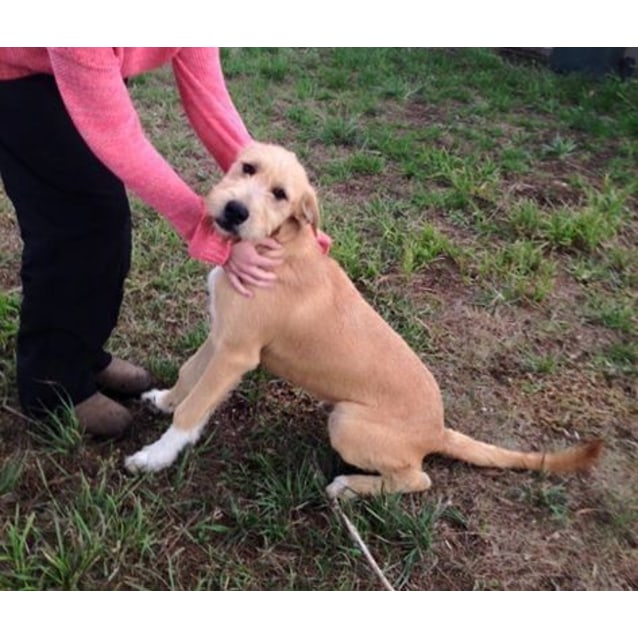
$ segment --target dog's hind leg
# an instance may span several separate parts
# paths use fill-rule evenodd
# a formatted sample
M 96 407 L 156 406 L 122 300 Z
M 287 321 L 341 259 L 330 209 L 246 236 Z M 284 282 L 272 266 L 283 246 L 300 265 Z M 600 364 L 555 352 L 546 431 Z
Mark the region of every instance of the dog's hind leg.
M 153 389 L 142 394 L 142 400 L 148 403 L 161 412 L 172 414 L 180 403 L 185 399 L 203 373 L 212 357 L 214 350 L 212 339 L 210 333 L 206 340 L 195 353 L 184 363 L 180 369 L 177 382 L 171 389 Z
M 408 468 L 402 471 L 385 474 L 378 476 L 357 474 L 337 476 L 325 490 L 330 498 L 350 498 L 358 496 L 397 493 L 404 493 L 425 491 L 431 487 L 431 481 L 428 475 L 419 468 Z
M 227 395 L 239 382 L 245 373 L 255 368 L 259 362 L 259 353 L 252 354 L 233 352 L 219 347 L 214 353 L 205 370 L 188 395 L 175 411 L 173 423 L 161 438 L 126 459 L 125 466 L 131 472 L 160 470 L 172 464 L 184 447 L 197 441 L 210 416 Z
M 432 485 L 427 474 L 422 471 L 422 456 L 419 450 L 399 428 L 395 429 L 379 423 L 379 416 L 365 407 L 341 403 L 332 413 L 329 420 L 329 433 L 331 444 L 347 463 L 363 469 L 378 472 L 379 476 L 358 474 L 337 476 L 327 488 L 328 495 L 332 498 L 385 493 L 400 493 L 424 491 Z

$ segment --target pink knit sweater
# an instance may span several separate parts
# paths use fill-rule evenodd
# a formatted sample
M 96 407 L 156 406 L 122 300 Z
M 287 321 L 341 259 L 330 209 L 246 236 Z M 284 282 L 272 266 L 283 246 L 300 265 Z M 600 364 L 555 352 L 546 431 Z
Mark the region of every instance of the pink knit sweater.
M 218 49 L 200 48 L 0 48 L 0 80 L 13 79 L 37 73 L 53 74 L 70 116 L 85 141 L 99 159 L 134 193 L 165 216 L 188 243 L 190 256 L 218 264 L 224 264 L 230 255 L 230 244 L 212 229 L 205 214 L 204 201 L 176 173 L 155 149 L 145 135 L 123 79 L 158 67 L 170 61 L 187 116 L 203 143 L 222 169 L 226 171 L 240 150 L 250 142 L 251 138 L 227 91 L 221 69 Z

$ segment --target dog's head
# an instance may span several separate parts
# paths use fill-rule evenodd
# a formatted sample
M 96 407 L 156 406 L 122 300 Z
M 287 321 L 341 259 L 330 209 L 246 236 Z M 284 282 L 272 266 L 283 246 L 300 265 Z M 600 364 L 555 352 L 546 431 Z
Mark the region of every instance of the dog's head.
M 208 207 L 215 224 L 223 235 L 255 241 L 271 236 L 290 219 L 301 225 L 310 223 L 316 230 L 319 222 L 319 210 L 316 196 L 304 169 L 294 154 L 279 146 L 255 143 L 242 151 L 225 176 L 213 189 L 208 198 Z

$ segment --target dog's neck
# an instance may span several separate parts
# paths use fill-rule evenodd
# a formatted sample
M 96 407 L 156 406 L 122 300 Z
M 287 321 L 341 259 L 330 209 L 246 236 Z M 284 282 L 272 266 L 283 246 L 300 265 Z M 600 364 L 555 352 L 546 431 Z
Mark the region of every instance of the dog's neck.
M 289 218 L 270 236 L 278 241 L 283 247 L 285 256 L 290 256 L 301 252 L 307 249 L 308 245 L 317 244 L 317 231 L 309 224 L 301 221 L 295 218 Z

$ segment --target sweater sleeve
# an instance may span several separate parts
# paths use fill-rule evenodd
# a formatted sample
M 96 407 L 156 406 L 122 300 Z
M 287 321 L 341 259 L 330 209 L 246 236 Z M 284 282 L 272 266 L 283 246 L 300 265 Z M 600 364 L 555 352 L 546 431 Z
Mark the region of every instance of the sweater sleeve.
M 225 173 L 241 150 L 253 141 L 229 95 L 222 72 L 219 49 L 215 48 L 182 48 L 174 58 L 172 63 L 176 80 L 187 116 L 200 139 Z
M 166 217 L 185 240 L 189 241 L 198 231 L 205 216 L 204 202 L 177 174 L 155 149 L 144 133 L 139 119 L 122 78 L 119 62 L 112 48 L 50 48 L 49 55 L 54 76 L 67 110 L 77 129 L 96 156 L 135 194 Z M 228 242 L 215 233 L 210 233 L 206 260 L 224 264 L 230 252 Z

